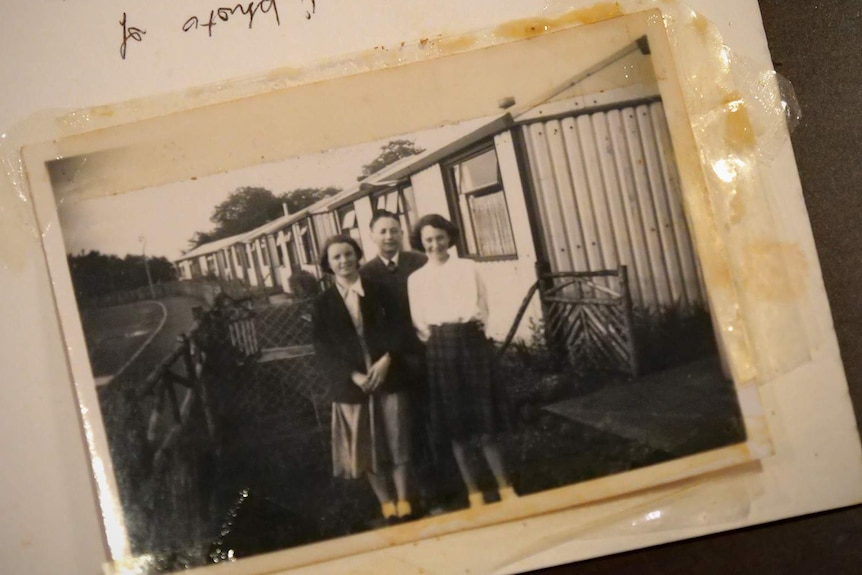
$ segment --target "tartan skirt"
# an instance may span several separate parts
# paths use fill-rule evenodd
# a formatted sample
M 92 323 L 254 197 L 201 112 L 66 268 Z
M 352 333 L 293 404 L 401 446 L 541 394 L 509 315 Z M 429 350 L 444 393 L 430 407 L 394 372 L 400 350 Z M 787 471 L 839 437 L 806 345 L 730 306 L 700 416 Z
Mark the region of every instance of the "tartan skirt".
M 464 323 L 432 326 L 430 338 L 427 343 L 428 395 L 427 401 L 429 430 L 435 447 L 440 448 L 454 441 L 460 443 L 476 437 L 498 434 L 507 427 L 505 392 L 494 377 L 492 348 L 478 322 Z

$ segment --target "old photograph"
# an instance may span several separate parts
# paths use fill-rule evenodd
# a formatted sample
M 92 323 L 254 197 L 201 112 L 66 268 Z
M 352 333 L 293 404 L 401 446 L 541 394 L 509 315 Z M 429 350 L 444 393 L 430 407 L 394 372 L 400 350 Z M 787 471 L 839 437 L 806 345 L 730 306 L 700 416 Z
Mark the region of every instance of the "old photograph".
M 648 35 L 625 39 L 621 26 L 608 26 L 605 41 L 528 100 L 516 88 L 496 94 L 495 111 L 337 147 L 206 175 L 193 173 L 169 183 L 88 196 L 80 191 L 83 154 L 47 161 L 64 254 L 89 369 L 99 409 L 129 554 L 145 558 L 151 572 L 170 572 L 319 543 L 322 557 L 344 555 L 343 538 L 385 529 L 396 543 L 498 522 L 659 484 L 741 461 L 713 454 L 751 439 L 701 268 L 669 118 L 685 118 L 682 110 L 669 110 Z M 428 100 L 458 101 L 467 86 L 439 86 L 429 78 Z M 603 491 L 586 489 L 639 470 L 653 471 Z M 495 65 L 524 65 L 516 41 Z M 698 464 L 663 474 L 663 465 L 697 456 Z M 515 67 L 505 82 L 527 82 Z

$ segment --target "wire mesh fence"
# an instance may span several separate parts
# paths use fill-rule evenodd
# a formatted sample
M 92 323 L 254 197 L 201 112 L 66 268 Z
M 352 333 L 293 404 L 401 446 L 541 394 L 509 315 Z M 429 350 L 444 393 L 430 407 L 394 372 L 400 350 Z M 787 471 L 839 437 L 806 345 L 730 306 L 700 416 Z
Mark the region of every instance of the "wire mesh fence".
M 218 354 L 222 360 L 207 360 L 214 362 L 210 387 L 217 402 L 221 427 L 225 430 L 223 438 L 226 449 L 235 444 L 248 448 L 288 443 L 299 438 L 326 434 L 321 413 L 325 406 L 325 384 L 313 353 L 312 343 L 310 303 L 301 301 L 253 308 L 232 305 L 217 307 L 214 313 L 220 323 L 215 329 L 210 354 Z M 225 365 L 225 357 L 234 365 Z
M 297 302 L 264 306 L 256 310 L 255 323 L 261 348 L 278 348 L 296 345 L 310 345 L 312 336 L 311 327 L 311 303 L 307 300 Z
M 131 544 L 137 553 L 175 554 L 178 561 L 201 562 L 200 547 L 218 536 L 223 519 L 239 493 L 251 489 L 288 501 L 297 490 L 293 477 L 325 483 L 331 475 L 324 384 L 311 344 L 310 306 L 305 301 L 255 307 L 250 299 L 240 300 L 218 294 L 210 311 L 197 310 L 195 323 L 170 355 L 146 370 L 133 370 L 99 391 Z M 198 549 L 196 557 L 187 557 L 188 549 Z

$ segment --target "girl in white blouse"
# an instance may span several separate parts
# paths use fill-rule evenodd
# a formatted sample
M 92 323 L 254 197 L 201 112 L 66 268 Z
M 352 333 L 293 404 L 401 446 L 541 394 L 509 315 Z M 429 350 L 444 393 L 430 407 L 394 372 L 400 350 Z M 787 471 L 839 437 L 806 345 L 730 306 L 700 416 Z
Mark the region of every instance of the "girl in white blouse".
M 489 313 L 485 287 L 473 261 L 452 256 L 448 251 L 457 241 L 458 228 L 439 214 L 429 214 L 420 219 L 413 231 L 412 240 L 415 249 L 425 251 L 430 260 L 407 279 L 411 314 L 419 338 L 426 343 L 429 387 L 429 410 L 432 436 L 438 446 L 444 437 L 450 444 L 468 493 L 471 508 L 485 503 L 477 479 L 477 470 L 464 449 L 470 440 L 478 439 L 484 456 L 497 482 L 500 500 L 516 498 L 495 435 L 505 427 L 502 393 L 492 373 L 492 349 L 485 333 Z

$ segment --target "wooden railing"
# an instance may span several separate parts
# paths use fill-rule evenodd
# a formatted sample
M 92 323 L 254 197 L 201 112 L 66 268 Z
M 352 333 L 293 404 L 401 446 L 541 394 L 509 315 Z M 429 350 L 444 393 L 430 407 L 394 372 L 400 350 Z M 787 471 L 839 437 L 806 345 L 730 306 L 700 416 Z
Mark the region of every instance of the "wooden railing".
M 189 421 L 195 403 L 200 402 L 205 419 L 209 439 L 214 449 L 218 451 L 216 422 L 207 384 L 203 375 L 207 358 L 203 344 L 216 338 L 228 338 L 230 347 L 236 351 L 238 359 L 242 360 L 259 354 L 252 313 L 249 303 L 220 296 L 216 298 L 216 307 L 208 313 L 198 306 L 192 310 L 195 321 L 187 334 L 179 336 L 176 348 L 155 367 L 146 378 L 139 393 L 140 397 L 155 396 L 155 402 L 148 418 L 147 439 L 155 447 L 154 464 L 158 465 L 163 460 L 165 452 L 175 444 Z

